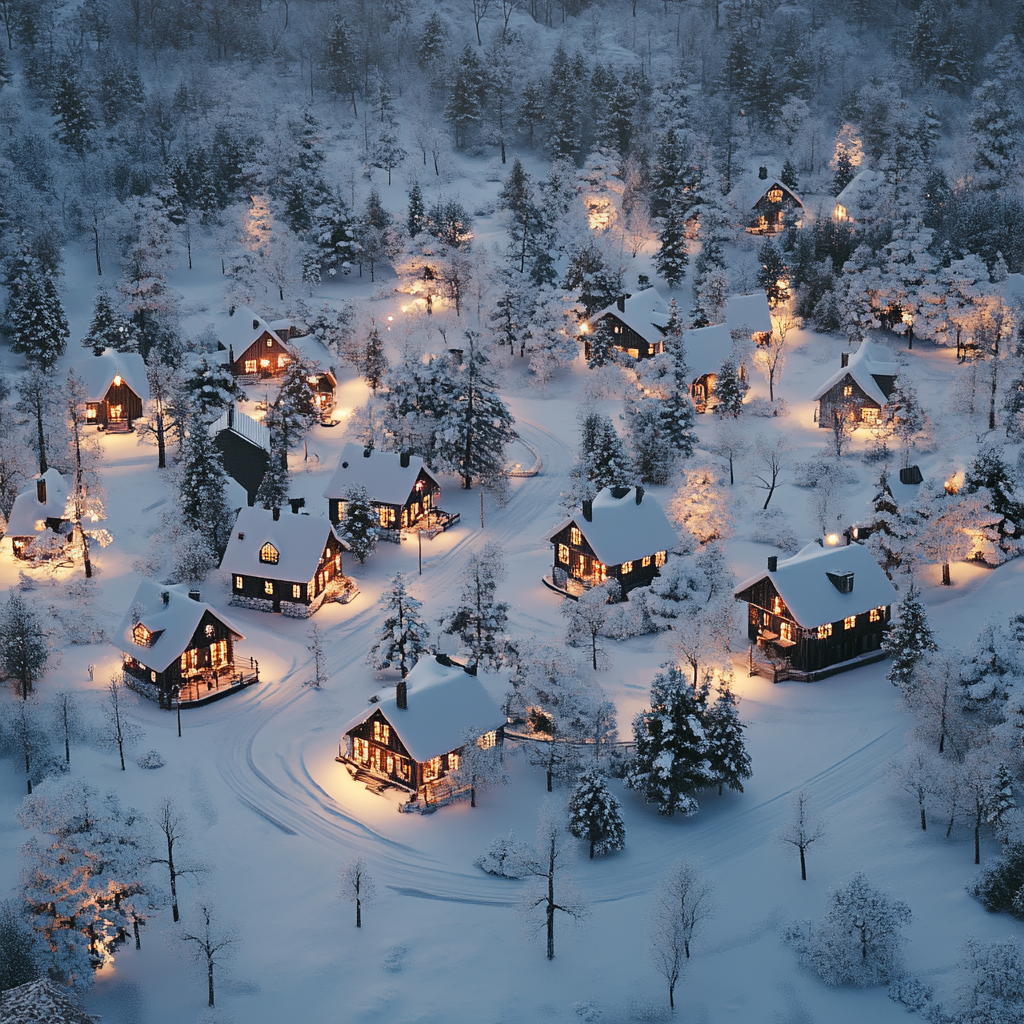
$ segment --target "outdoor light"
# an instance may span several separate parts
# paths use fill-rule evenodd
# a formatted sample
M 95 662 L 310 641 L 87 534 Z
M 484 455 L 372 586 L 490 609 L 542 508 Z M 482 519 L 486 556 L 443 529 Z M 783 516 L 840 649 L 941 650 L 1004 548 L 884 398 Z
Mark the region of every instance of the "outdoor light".
M 113 383 L 115 387 L 120 387 L 122 383 L 122 379 L 120 375 L 116 375 L 113 379 Z
M 838 535 L 834 533 L 827 534 L 826 540 L 827 544 L 831 546 L 837 546 L 839 539 Z

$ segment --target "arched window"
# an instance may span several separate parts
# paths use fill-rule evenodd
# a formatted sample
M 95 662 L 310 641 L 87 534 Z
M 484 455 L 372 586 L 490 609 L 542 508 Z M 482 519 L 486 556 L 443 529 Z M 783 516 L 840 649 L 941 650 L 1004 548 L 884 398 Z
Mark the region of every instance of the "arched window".
M 277 564 L 279 561 L 279 552 L 271 543 L 267 542 L 260 548 L 259 561 L 266 564 Z

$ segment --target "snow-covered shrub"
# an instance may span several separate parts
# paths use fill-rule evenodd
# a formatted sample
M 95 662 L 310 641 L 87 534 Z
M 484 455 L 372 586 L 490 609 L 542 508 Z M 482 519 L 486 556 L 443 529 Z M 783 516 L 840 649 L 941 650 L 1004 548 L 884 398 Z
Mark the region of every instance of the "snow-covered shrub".
M 907 973 L 900 973 L 890 982 L 888 992 L 890 999 L 905 1006 L 908 1012 L 921 1012 L 928 1008 L 932 998 L 932 988 L 924 984 L 914 975 Z
M 744 403 L 744 414 L 768 418 L 775 417 L 782 417 L 788 414 L 788 404 L 784 398 L 778 398 L 773 402 L 762 396 L 757 396 Z
M 647 603 L 649 588 L 636 588 L 629 595 L 628 600 L 612 606 L 600 634 L 608 639 L 621 640 L 658 631 L 658 627 L 652 618 Z
M 602 1019 L 603 1015 L 602 1011 L 592 1001 L 586 1000 L 582 1000 L 574 1003 L 571 1008 L 573 1012 L 579 1020 L 585 1024 L 594 1024 Z
M 158 687 L 147 680 L 142 680 L 126 672 L 123 675 L 124 684 L 134 692 L 154 702 L 158 703 L 160 698 L 160 691 Z
M 1024 840 L 1018 839 L 1007 845 L 1001 855 L 984 869 L 980 877 L 967 885 L 967 891 L 990 912 L 1006 912 L 1019 919 L 1024 919 Z
M 142 755 L 137 759 L 137 763 L 140 768 L 147 769 L 156 769 L 164 766 L 165 762 L 162 756 L 158 751 L 154 749 Z
M 155 578 L 162 570 L 164 562 L 164 554 L 154 550 L 142 555 L 133 562 L 132 566 L 133 572 L 140 576 L 148 578 Z
M 1001 941 L 982 943 L 969 937 L 962 947 L 958 973 L 960 978 L 955 997 L 951 1004 L 941 1007 L 941 1012 L 928 1016 L 942 1024 L 1024 1024 L 1024 960 L 1019 942 L 1015 936 Z
M 474 863 L 488 874 L 510 879 L 519 879 L 532 874 L 531 866 L 534 859 L 533 850 L 527 845 L 516 841 L 514 832 L 510 831 L 507 837 L 503 836 L 497 837 L 488 847 L 483 854 L 476 858 Z
M 795 533 L 786 516 L 780 509 L 771 508 L 767 510 L 757 510 L 753 517 L 753 526 L 750 537 L 751 541 L 769 544 L 777 547 L 781 550 L 789 552 L 796 552 L 800 546 Z
M 389 973 L 399 973 L 404 969 L 408 949 L 405 945 L 397 945 L 389 948 L 382 964 L 382 970 Z
M 229 599 L 229 604 L 239 607 L 268 612 L 273 611 L 273 601 L 262 598 L 253 598 L 234 595 Z

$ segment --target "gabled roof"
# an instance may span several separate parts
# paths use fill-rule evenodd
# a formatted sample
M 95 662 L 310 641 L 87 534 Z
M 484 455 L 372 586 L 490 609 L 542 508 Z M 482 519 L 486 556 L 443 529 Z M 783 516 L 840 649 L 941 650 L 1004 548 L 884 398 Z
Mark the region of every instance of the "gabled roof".
M 7 525 L 6 535 L 10 537 L 34 535 L 47 527 L 41 522 L 47 518 L 63 518 L 71 486 L 71 479 L 63 476 L 55 469 L 51 467 L 42 477 L 46 482 L 46 503 L 42 504 L 37 499 L 37 487 L 36 482 L 40 477 L 34 477 L 30 487 L 16 496 Z
M 461 666 L 440 664 L 435 658 L 425 656 L 418 661 L 407 677 L 407 709 L 398 709 L 395 696 L 371 705 L 343 727 L 343 735 L 348 733 L 380 710 L 400 738 L 411 756 L 418 762 L 424 762 L 465 745 L 467 731 L 472 729 L 481 735 L 504 726 L 507 720 L 479 676 L 470 675 Z
M 330 522 L 324 517 L 293 514 L 285 510 L 275 522 L 271 510 L 255 507 L 244 507 L 239 510 L 221 565 L 228 573 L 295 582 L 306 582 L 314 577 L 332 529 Z M 259 560 L 260 549 L 268 542 L 278 551 L 278 562 L 265 564 Z M 338 541 L 347 549 L 344 541 Z
M 90 402 L 99 402 L 104 399 L 115 377 L 119 376 L 144 402 L 150 398 L 149 384 L 144 361 L 138 353 L 123 353 L 107 348 L 103 354 L 75 362 L 72 366 L 73 371 L 83 382 L 86 392 L 86 400 Z
M 625 298 L 623 310 L 615 302 L 590 317 L 589 324 L 594 325 L 604 316 L 609 314 L 615 317 L 650 343 L 655 343 L 664 339 L 664 329 L 668 324 L 670 316 L 669 307 L 655 288 L 649 288 Z
M 615 498 L 610 488 L 600 490 L 593 500 L 591 522 L 585 519 L 581 511 L 576 512 L 548 534 L 552 542 L 556 535 L 572 524 L 578 527 L 599 560 L 607 566 L 616 566 L 628 561 L 635 561 L 662 551 L 671 551 L 679 541 L 660 506 L 649 495 L 637 505 L 635 488 L 630 488 L 622 498 Z
M 204 615 L 208 612 L 224 624 L 239 639 L 244 639 L 243 634 L 231 621 L 207 603 L 190 599 L 186 586 L 160 586 L 150 580 L 142 580 L 127 612 L 118 625 L 111 642 L 118 649 L 131 655 L 151 669 L 162 672 L 186 649 Z M 140 621 L 152 634 L 159 634 L 150 646 L 138 645 L 133 638 L 133 629 Z M 163 596 L 166 592 L 169 601 L 164 605 Z
M 421 458 L 410 456 L 408 467 L 402 467 L 400 454 L 372 449 L 366 458 L 364 446 L 349 442 L 342 450 L 337 468 L 323 494 L 327 499 L 346 499 L 354 487 L 363 486 L 373 502 L 401 506 L 408 500 L 421 469 L 434 479 L 426 468 Z
M 837 370 L 812 396 L 813 400 L 817 401 L 829 390 L 849 375 L 867 395 L 881 407 L 885 406 L 888 400 L 875 377 L 895 377 L 900 369 L 893 361 L 888 348 L 884 345 L 864 339 L 856 353 L 850 357 L 848 365 Z
M 757 173 L 751 173 L 742 177 L 729 194 L 729 198 L 744 214 L 752 211 L 758 202 L 765 197 L 769 190 L 775 187 L 781 188 L 787 193 L 802 207 L 803 203 L 793 189 L 783 183 L 779 177 L 771 176 L 760 178 Z
M 864 167 L 854 177 L 836 197 L 835 205 L 844 207 L 849 217 L 855 220 L 867 218 L 874 216 L 877 205 L 876 193 L 880 185 L 884 184 L 885 178 L 881 172 Z
M 747 327 L 754 333 L 771 333 L 774 327 L 771 317 L 766 292 L 758 291 L 754 293 L 730 296 L 727 300 L 725 308 L 725 322 L 730 328 Z
M 210 436 L 215 437 L 225 430 L 229 430 L 246 440 L 256 447 L 269 452 L 271 445 L 269 429 L 260 422 L 237 409 L 232 409 L 229 417 L 228 410 L 209 427 Z
M 778 561 L 776 571 L 764 571 L 742 583 L 733 593 L 737 596 L 767 576 L 798 624 L 805 628 L 811 628 L 892 604 L 896 599 L 895 589 L 868 549 L 856 542 L 846 546 L 824 547 L 812 542 L 790 558 Z M 853 573 L 853 589 L 848 593 L 841 593 L 826 573 L 839 574 Z
M 6 1024 L 94 1024 L 95 1018 L 87 1014 L 73 990 L 44 978 L 2 991 L 0 995 L 0 1019 Z
M 290 337 L 285 346 L 294 351 L 299 358 L 306 362 L 313 364 L 337 377 L 333 363 L 333 356 L 316 335 L 301 335 L 297 337 Z
M 686 331 L 683 336 L 683 348 L 686 364 L 690 371 L 690 376 L 694 379 L 710 373 L 717 373 L 724 361 L 731 356 L 733 344 L 729 327 L 726 323 Z
M 281 338 L 271 327 L 269 323 L 247 306 L 239 306 L 227 319 L 220 322 L 217 327 L 217 335 L 223 345 L 232 349 L 236 359 L 266 331 L 284 347 L 284 343 Z

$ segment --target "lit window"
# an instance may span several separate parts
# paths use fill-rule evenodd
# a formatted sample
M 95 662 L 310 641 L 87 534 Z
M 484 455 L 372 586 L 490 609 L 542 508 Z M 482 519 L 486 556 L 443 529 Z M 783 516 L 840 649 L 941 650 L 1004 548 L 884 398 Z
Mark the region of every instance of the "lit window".
M 264 580 L 264 590 L 265 594 L 269 595 L 273 595 L 273 582 L 269 580 Z
M 771 616 L 768 612 L 764 612 L 762 618 L 762 622 L 765 629 L 769 628 L 771 624 Z
M 150 676 L 151 682 L 156 683 L 157 681 L 157 673 L 151 669 Z
M 782 599 L 778 595 L 772 599 L 772 611 L 776 614 L 781 614 L 783 607 Z
M 385 745 L 389 742 L 390 732 L 390 726 L 386 723 L 379 720 L 374 720 L 374 726 L 373 730 L 374 736 L 374 740 Z
M 843 388 L 843 397 L 845 398 L 852 397 L 853 391 L 852 385 L 845 385 Z
M 817 630 L 817 636 L 819 640 L 825 639 L 831 636 L 833 631 L 831 622 L 821 625 L 820 624 Z
M 792 624 L 787 621 L 782 621 L 780 624 L 780 636 L 782 640 L 788 641 L 792 641 Z
M 279 552 L 273 545 L 268 542 L 261 547 L 259 557 L 259 562 L 267 564 L 277 564 L 279 561 Z
M 379 506 L 378 511 L 381 526 L 384 528 L 394 527 L 396 520 L 396 512 L 393 506 Z
M 778 203 L 782 201 L 783 197 L 783 191 L 779 188 L 773 188 L 768 191 L 767 196 L 770 203 Z
M 369 759 L 369 745 L 367 741 L 363 739 L 355 738 L 353 744 L 353 754 L 355 759 L 365 764 Z
M 442 757 L 438 756 L 431 759 L 426 763 L 424 771 L 424 781 L 428 782 L 436 779 L 440 776 L 442 768 L 441 763 Z
M 667 552 L 665 551 L 660 551 L 655 554 L 655 566 L 660 567 L 664 565 L 666 560 Z
M 272 339 L 268 338 L 265 343 L 267 347 L 272 347 L 273 343 Z
M 135 644 L 146 647 L 150 646 L 152 634 L 151 631 L 140 622 L 135 625 L 133 631 L 133 640 Z
M 270 367 L 270 359 L 260 359 L 260 366 L 265 369 Z
M 459 770 L 460 760 L 460 755 L 456 752 L 452 752 L 447 755 L 448 769 L 449 772 L 453 772 Z
M 257 370 L 257 359 L 248 359 L 244 361 L 244 368 L 246 373 L 255 373 Z
M 477 740 L 477 746 L 482 749 L 489 749 L 495 746 L 497 742 L 497 731 L 491 731 L 480 736 Z
M 283 368 L 287 366 L 290 361 L 287 356 L 283 355 L 278 355 L 278 368 Z
M 621 573 L 625 575 L 632 572 L 633 566 L 633 561 L 629 561 L 622 563 L 621 568 Z
M 601 581 L 607 580 L 607 566 L 602 563 L 594 563 L 593 573 Z
M 867 407 L 861 410 L 861 415 L 862 421 L 869 423 L 874 423 L 878 421 L 879 415 L 879 410 L 874 408 Z
M 848 630 L 855 628 L 856 624 L 856 616 L 849 616 L 844 618 L 844 628 Z
M 88 406 L 86 412 L 87 420 L 95 420 L 97 417 L 97 410 L 95 406 Z
M 234 578 L 234 585 L 235 589 L 239 591 L 243 589 L 243 577 L 236 575 Z
M 568 564 L 569 560 L 569 549 L 567 545 L 559 544 L 558 547 L 558 561 L 564 564 Z
M 301 584 L 292 584 L 292 595 L 293 599 L 301 599 Z
M 213 624 L 207 624 L 205 627 L 205 636 L 208 638 L 212 638 L 215 632 L 215 628 Z
M 570 543 L 576 546 L 580 546 L 582 543 L 582 534 L 578 527 L 571 527 L 570 536 Z
M 652 560 L 652 556 L 647 556 L 642 559 L 642 567 L 646 568 L 650 566 Z
M 881 621 L 882 617 L 882 608 L 874 608 L 870 610 L 869 617 L 870 622 L 877 622 Z

